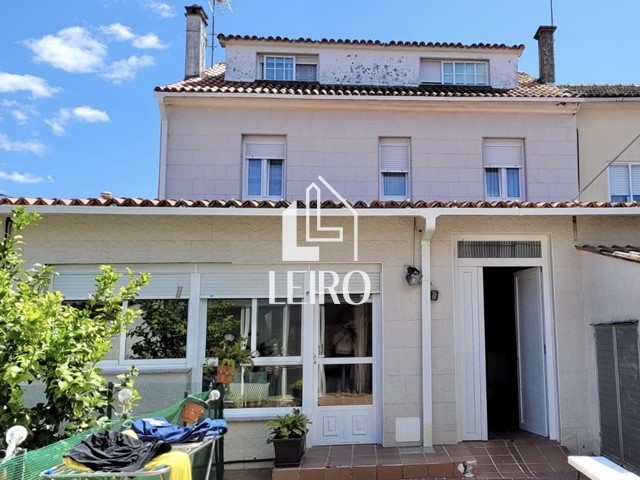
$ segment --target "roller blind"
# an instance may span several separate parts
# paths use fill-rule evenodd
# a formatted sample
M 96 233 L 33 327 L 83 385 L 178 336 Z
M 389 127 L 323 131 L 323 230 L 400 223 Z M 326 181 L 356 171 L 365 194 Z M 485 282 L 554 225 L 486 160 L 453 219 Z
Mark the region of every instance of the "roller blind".
M 245 158 L 250 159 L 285 159 L 285 137 L 275 136 L 245 136 L 243 139 L 245 155 Z
M 140 290 L 139 298 L 155 299 L 168 298 L 188 298 L 190 291 L 190 274 L 152 274 L 149 283 Z M 59 291 L 69 300 L 83 300 L 88 298 L 95 290 L 95 280 L 96 274 L 60 274 L 53 277 L 52 286 L 52 291 Z M 126 276 L 118 281 L 117 286 L 124 286 L 127 281 Z
M 484 139 L 483 144 L 483 159 L 485 167 L 522 167 L 524 156 L 524 141 L 521 139 Z
M 410 167 L 409 148 L 409 139 L 380 139 L 380 164 L 381 172 L 408 172 Z
M 437 61 L 423 60 L 420 65 L 420 83 L 441 83 L 441 62 Z

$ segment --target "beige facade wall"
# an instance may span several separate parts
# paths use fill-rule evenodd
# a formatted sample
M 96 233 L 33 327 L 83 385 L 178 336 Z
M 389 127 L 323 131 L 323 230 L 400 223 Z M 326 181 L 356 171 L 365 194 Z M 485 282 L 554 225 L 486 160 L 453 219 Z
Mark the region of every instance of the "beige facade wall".
M 629 312 L 638 307 L 627 293 L 630 287 L 619 293 L 628 300 L 623 304 L 611 294 L 606 282 L 620 274 L 621 281 L 631 280 L 632 271 L 612 269 L 602 280 L 597 274 L 602 270 L 594 260 L 584 261 L 586 254 L 574 248 L 575 243 L 610 243 L 614 237 L 623 242 L 630 242 L 640 234 L 640 223 L 633 217 L 579 217 L 575 225 L 570 217 L 461 217 L 438 217 L 436 230 L 431 242 L 431 281 L 440 292 L 439 300 L 432 303 L 433 443 L 454 443 L 458 441 L 456 404 L 455 349 L 462 333 L 455 331 L 454 306 L 455 238 L 491 235 L 498 239 L 509 239 L 511 235 L 546 235 L 550 245 L 552 321 L 556 342 L 559 417 L 561 442 L 573 452 L 590 453 L 598 450 L 598 418 L 591 322 L 596 312 L 603 314 L 614 304 L 627 305 Z M 153 273 L 154 264 L 203 265 L 220 262 L 249 265 L 279 264 L 281 252 L 280 218 L 191 216 L 51 215 L 25 234 L 27 263 L 44 262 L 60 265 L 113 263 L 122 265 L 136 264 Z M 395 420 L 399 417 L 422 417 L 422 398 L 420 289 L 407 286 L 404 277 L 407 265 L 420 263 L 418 240 L 414 247 L 412 218 L 369 218 L 360 218 L 360 261 L 382 264 L 382 296 L 383 444 L 395 446 Z M 233 422 L 228 439 L 228 460 L 269 457 L 271 449 L 262 443 L 264 425 L 260 423 Z M 352 244 L 348 243 L 322 250 L 321 261 L 329 263 L 351 262 Z M 600 286 L 606 294 L 601 298 L 591 296 Z M 347 223 L 334 218 L 330 221 L 348 227 Z
M 470 103 L 455 108 L 440 102 L 420 102 L 423 107 L 416 110 L 417 102 L 396 102 L 390 110 L 390 101 L 358 102 L 347 100 L 313 103 L 307 100 L 254 102 L 238 105 L 219 98 L 204 100 L 208 105 L 183 107 L 167 105 L 166 116 L 168 121 L 165 176 L 161 177 L 160 196 L 165 198 L 220 199 L 245 198 L 242 135 L 282 135 L 286 138 L 285 182 L 284 198 L 303 199 L 307 186 L 321 174 L 341 195 L 351 201 L 380 199 L 379 141 L 380 137 L 402 137 L 410 139 L 409 197 L 414 200 L 475 201 L 484 200 L 484 178 L 482 148 L 483 137 L 522 138 L 525 145 L 524 198 L 533 201 L 566 201 L 577 194 L 577 158 L 575 120 L 572 109 L 554 106 L 554 112 L 530 105 L 521 107 L 527 110 L 514 110 L 507 105 Z
M 605 166 L 617 156 L 640 133 L 640 102 L 604 102 L 600 101 L 592 102 L 586 101 L 581 107 L 577 117 L 577 125 L 579 133 L 580 163 L 580 187 L 584 190 L 579 199 L 583 201 L 608 201 L 610 197 L 608 171 L 598 175 Z M 617 159 L 615 164 L 626 163 L 640 163 L 640 139 Z M 592 185 L 586 186 L 593 181 Z

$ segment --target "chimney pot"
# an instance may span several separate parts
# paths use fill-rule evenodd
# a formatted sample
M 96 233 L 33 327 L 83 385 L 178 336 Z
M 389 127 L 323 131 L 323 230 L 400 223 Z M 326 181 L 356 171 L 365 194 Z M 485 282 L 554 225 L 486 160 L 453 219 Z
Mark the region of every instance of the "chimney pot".
M 196 77 L 200 77 L 204 71 L 205 65 L 207 38 L 206 30 L 208 17 L 204 10 L 201 6 L 195 4 L 190 6 L 185 6 L 186 28 L 185 74 L 185 79 Z
M 533 38 L 538 41 L 539 65 L 539 81 L 546 84 L 555 84 L 555 67 L 554 44 L 554 33 L 557 27 L 555 26 L 540 26 Z

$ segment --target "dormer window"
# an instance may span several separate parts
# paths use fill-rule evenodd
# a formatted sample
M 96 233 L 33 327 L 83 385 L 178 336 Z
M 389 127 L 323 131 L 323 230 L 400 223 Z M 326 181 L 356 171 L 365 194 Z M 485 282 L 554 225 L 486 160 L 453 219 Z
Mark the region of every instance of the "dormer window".
M 318 80 L 317 69 L 317 56 L 307 55 L 299 55 L 289 56 L 264 54 L 259 56 L 259 79 L 281 81 L 303 81 L 314 82 Z
M 481 86 L 489 84 L 488 71 L 488 62 L 484 61 L 464 61 L 442 60 L 422 60 L 420 67 L 420 83 L 452 85 L 472 85 Z

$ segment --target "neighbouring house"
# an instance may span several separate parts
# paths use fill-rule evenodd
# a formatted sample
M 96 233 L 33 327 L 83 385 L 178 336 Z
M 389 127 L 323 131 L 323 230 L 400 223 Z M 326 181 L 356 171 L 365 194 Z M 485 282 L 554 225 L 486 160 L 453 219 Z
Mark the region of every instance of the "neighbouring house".
M 264 421 L 299 405 L 312 419 L 308 445 L 375 443 L 390 446 L 430 446 L 487 439 L 489 433 L 522 429 L 559 441 L 575 453 L 599 452 L 601 433 L 593 317 L 615 310 L 617 300 L 605 280 L 616 276 L 615 264 L 605 278 L 589 246 L 638 244 L 640 210 L 635 202 L 579 202 L 578 126 L 584 98 L 574 89 L 554 85 L 553 26 L 537 30 L 541 63 L 539 79 L 517 71 L 522 46 L 218 36 L 226 54 L 225 62 L 204 70 L 206 13 L 198 6 L 187 7 L 187 50 L 184 80 L 155 89 L 161 113 L 159 200 L 111 197 L 65 200 L 0 198 L 0 209 L 6 213 L 15 205 L 27 205 L 45 216 L 41 224 L 26 234 L 26 260 L 54 264 L 60 273 L 52 284 L 71 301 L 82 301 L 90 290 L 97 265 L 107 263 L 152 272 L 153 278 L 141 295 L 141 311 L 159 302 L 177 327 L 171 349 L 145 349 L 143 330 L 120 336 L 104 366 L 109 375 L 136 363 L 148 388 L 179 395 L 186 389 L 202 387 L 208 323 L 232 314 L 251 349 L 260 353 L 251 372 L 240 373 L 229 388 L 226 415 L 232 425 L 225 444 L 227 460 L 271 458 Z M 611 285 L 625 284 L 629 310 L 638 297 L 631 268 Z M 601 258 L 626 265 L 627 260 Z M 155 330 L 151 339 L 167 333 Z

